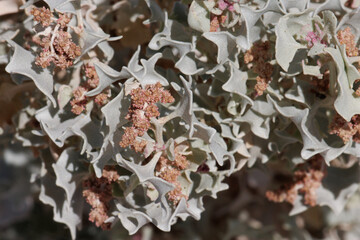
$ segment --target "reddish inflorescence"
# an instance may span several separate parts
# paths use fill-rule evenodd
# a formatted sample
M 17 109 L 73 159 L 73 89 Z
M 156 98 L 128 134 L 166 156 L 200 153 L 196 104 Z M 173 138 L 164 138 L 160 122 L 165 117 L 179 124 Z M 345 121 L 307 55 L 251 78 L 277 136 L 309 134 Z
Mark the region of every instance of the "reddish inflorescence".
M 87 92 L 95 88 L 96 88 L 99 83 L 99 79 L 94 66 L 92 66 L 88 64 L 85 65 L 85 75 L 87 79 L 87 81 L 83 86 L 79 86 L 73 93 L 74 98 L 72 99 L 70 103 L 72 107 L 72 112 L 78 115 L 82 113 L 86 109 L 86 105 L 91 101 L 94 100 L 94 101 L 98 106 L 102 106 L 109 102 L 109 94 L 104 92 L 97 95 L 93 97 L 89 97 L 85 95 Z
M 118 181 L 119 175 L 114 167 L 110 166 L 106 166 L 103 170 L 102 177 L 98 178 L 94 175 L 87 179 L 83 183 L 83 195 L 86 199 L 87 203 L 91 205 L 91 211 L 89 215 L 89 220 L 95 223 L 97 227 L 101 227 L 104 231 L 110 229 L 110 223 L 104 223 L 109 218 L 108 214 L 109 208 L 109 203 L 112 198 L 112 183 Z
M 143 140 L 139 141 L 135 138 L 138 136 L 143 136 L 146 131 L 150 128 L 150 119 L 153 117 L 158 117 L 160 114 L 156 105 L 156 103 L 172 103 L 174 100 L 169 91 L 163 89 L 163 88 L 159 82 L 151 85 L 147 85 L 145 89 L 140 88 L 133 89 L 130 94 L 131 96 L 131 106 L 127 115 L 125 118 L 132 122 L 132 126 L 125 128 L 124 133 L 120 142 L 120 146 L 124 148 L 131 146 L 134 150 L 138 152 L 142 152 L 146 145 L 146 142 Z
M 320 155 L 316 155 L 305 163 L 297 166 L 299 168 L 294 173 L 293 179 L 289 183 L 282 185 L 281 189 L 274 191 L 267 191 L 266 196 L 270 201 L 279 202 L 283 202 L 285 201 L 294 204 L 295 201 L 299 194 L 303 195 L 304 204 L 311 206 L 315 206 L 317 198 L 316 194 L 316 190 L 321 186 L 321 182 L 325 174 L 322 169 L 323 159 Z
M 308 33 L 305 39 L 308 41 L 308 46 L 311 47 L 315 44 L 321 41 L 320 36 L 317 34 L 315 34 L 317 33 L 312 31 Z
M 168 199 L 176 206 L 180 201 L 182 198 L 189 199 L 187 198 L 189 197 L 182 193 L 182 188 L 180 183 L 177 178 L 181 175 L 181 170 L 182 170 L 186 169 L 189 165 L 189 163 L 186 157 L 178 152 L 176 147 L 175 149 L 175 156 L 174 161 L 171 161 L 165 157 L 161 156 L 157 164 L 156 169 L 155 175 L 163 179 L 168 182 L 173 184 L 175 188 L 167 194 Z
M 268 62 L 271 58 L 270 45 L 270 41 L 264 42 L 258 42 L 253 45 L 251 49 L 246 52 L 244 56 L 244 60 L 245 64 L 253 63 L 253 71 L 259 75 L 255 78 L 257 82 L 254 88 L 257 96 L 261 96 L 267 88 L 270 81 L 271 81 L 271 77 L 273 70 L 273 66 Z
M 351 139 L 356 142 L 360 144 L 360 115 L 358 114 L 353 116 L 349 122 L 348 122 L 338 114 L 337 113 L 334 117 L 334 118 L 329 127 L 330 129 L 330 134 L 335 134 L 339 136 L 343 141 L 345 143 L 347 143 Z
M 234 3 L 227 0 L 218 0 L 217 2 L 219 9 L 223 11 L 227 9 L 228 10 L 231 12 L 234 11 Z
M 42 24 L 42 26 L 47 27 L 51 26 L 51 31 L 46 30 L 39 34 L 33 37 L 33 42 L 34 42 L 42 47 L 42 51 L 36 59 L 35 64 L 44 68 L 48 67 L 52 63 L 56 66 L 62 69 L 68 68 L 73 65 L 75 58 L 81 55 L 81 51 L 80 47 L 75 44 L 72 40 L 71 34 L 66 31 L 67 26 L 70 21 L 70 16 L 63 14 L 59 14 L 59 19 L 55 22 L 52 14 L 50 10 L 43 7 L 42 9 L 32 8 L 31 13 L 34 17 L 34 19 Z

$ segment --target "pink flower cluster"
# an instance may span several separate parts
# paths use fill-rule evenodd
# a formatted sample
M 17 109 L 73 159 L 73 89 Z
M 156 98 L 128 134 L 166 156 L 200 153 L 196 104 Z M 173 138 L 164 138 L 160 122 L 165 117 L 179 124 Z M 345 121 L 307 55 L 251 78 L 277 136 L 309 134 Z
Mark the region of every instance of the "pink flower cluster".
M 230 12 L 234 11 L 234 8 L 233 4 L 235 3 L 231 2 L 227 1 L 229 0 L 219 0 L 218 2 L 218 6 L 220 10 L 226 10 L 226 9 L 230 11 Z
M 223 12 L 219 15 L 211 14 L 210 31 L 211 32 L 215 32 L 219 30 L 221 24 L 225 23 L 226 19 L 228 18 L 225 11 L 234 12 L 235 8 L 234 7 L 234 2 L 236 1 L 222 0 L 218 0 L 217 3 L 217 7 Z
M 308 43 L 308 47 L 310 48 L 316 44 L 317 43 L 325 44 L 327 43 L 323 40 L 324 34 L 324 33 L 317 24 L 315 24 L 316 30 L 317 31 L 312 31 L 308 32 L 306 37 L 305 38 L 305 39 Z

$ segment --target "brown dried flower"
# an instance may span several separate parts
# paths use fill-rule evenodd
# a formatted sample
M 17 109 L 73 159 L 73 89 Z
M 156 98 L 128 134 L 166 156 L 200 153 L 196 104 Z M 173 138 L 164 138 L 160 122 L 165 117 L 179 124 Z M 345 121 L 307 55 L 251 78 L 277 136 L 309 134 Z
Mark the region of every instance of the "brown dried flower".
M 329 133 L 338 135 L 343 141 L 345 143 L 346 143 L 351 139 L 356 142 L 360 144 L 360 115 L 358 114 L 353 116 L 349 122 L 348 122 L 338 114 L 336 113 L 329 127 L 330 130 Z
M 256 42 L 251 48 L 251 49 L 246 52 L 244 56 L 244 60 L 245 64 L 248 64 L 252 62 L 257 62 L 261 60 L 264 62 L 271 59 L 271 51 L 270 53 L 271 48 L 269 40 L 264 42 Z
M 358 86 L 357 87 L 355 91 L 355 93 L 359 98 L 360 96 L 360 79 L 356 79 L 354 82 L 354 86 Z M 358 68 L 359 73 L 360 72 L 360 68 Z
M 283 184 L 279 190 L 273 191 L 267 191 L 266 196 L 270 201 L 277 202 L 282 202 L 286 201 L 292 204 L 294 203 L 298 195 L 301 194 L 304 196 L 304 204 L 311 206 L 315 206 L 317 197 L 316 196 L 316 191 L 321 185 L 322 180 L 325 175 L 322 169 L 323 158 L 319 155 L 315 155 L 315 156 L 308 160 L 304 164 L 300 164 L 296 167 L 299 169 L 294 172 L 293 180 L 288 183 Z
M 90 204 L 92 208 L 89 214 L 89 221 L 94 222 L 97 227 L 101 227 L 104 231 L 110 229 L 110 223 L 104 223 L 109 218 L 108 214 L 109 207 L 109 203 L 112 198 L 112 188 L 111 184 L 119 179 L 119 175 L 114 167 L 110 166 L 106 166 L 103 170 L 102 178 L 97 178 L 94 174 L 83 182 L 83 194 L 88 204 Z
M 328 70 L 327 69 L 324 73 L 322 78 L 312 77 L 312 81 L 310 82 L 314 87 L 313 91 L 316 93 L 322 94 L 326 94 L 328 91 L 330 84 L 330 71 Z
M 270 81 L 271 81 L 271 77 L 273 70 L 273 66 L 268 62 L 271 58 L 270 44 L 269 40 L 264 42 L 258 42 L 253 45 L 251 49 L 246 52 L 244 56 L 244 60 L 245 64 L 253 64 L 252 68 L 254 72 L 258 74 L 256 80 L 257 82 L 254 88 L 257 96 L 261 96 L 267 88 Z
M 52 19 L 53 15 L 51 11 L 50 10 L 45 8 L 46 7 L 38 8 L 34 8 L 36 7 L 32 8 L 30 12 L 33 16 L 35 21 L 39 22 L 45 27 L 50 26 L 51 22 L 52 24 Z

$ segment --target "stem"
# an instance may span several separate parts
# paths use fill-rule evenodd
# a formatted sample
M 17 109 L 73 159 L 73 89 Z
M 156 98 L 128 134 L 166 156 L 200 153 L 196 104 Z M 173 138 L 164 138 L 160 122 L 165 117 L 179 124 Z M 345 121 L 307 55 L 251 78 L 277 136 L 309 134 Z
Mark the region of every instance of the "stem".
M 177 113 L 173 112 L 172 113 L 166 116 L 162 117 L 157 120 L 159 123 L 163 125 L 167 122 L 177 117 L 178 117 Z
M 79 28 L 82 29 L 84 28 L 83 20 L 82 16 L 81 9 L 77 9 L 79 10 L 76 10 L 76 13 L 78 25 Z
M 163 145 L 164 144 L 163 135 L 162 136 L 163 130 L 163 126 L 164 124 L 160 122 L 155 118 L 151 118 L 150 120 L 154 127 L 155 138 L 157 143 L 160 145 Z
M 50 45 L 52 55 L 53 54 L 55 54 L 55 51 L 53 45 L 54 41 L 60 27 L 60 24 L 57 24 L 55 28 L 54 27 L 53 36 L 52 34 Z
M 333 63 L 329 63 L 329 67 L 330 75 L 329 77 L 330 81 L 329 88 L 330 96 L 334 96 L 335 94 L 335 88 L 336 90 L 335 86 L 337 83 L 337 76 L 338 78 L 337 73 L 338 75 L 337 70 L 334 64 Z

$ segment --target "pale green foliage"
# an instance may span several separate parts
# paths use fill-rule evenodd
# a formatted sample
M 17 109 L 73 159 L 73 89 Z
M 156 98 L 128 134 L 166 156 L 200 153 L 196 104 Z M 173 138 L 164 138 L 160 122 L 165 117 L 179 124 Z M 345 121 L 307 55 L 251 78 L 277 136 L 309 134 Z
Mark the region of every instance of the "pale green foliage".
M 322 158 L 321 171 L 324 176 L 313 190 L 316 196 L 313 205 L 327 206 L 335 213 L 327 213 L 326 223 L 332 223 L 335 232 L 342 222 L 331 214 L 338 214 L 347 221 L 343 212 L 353 208 L 358 211 L 359 205 L 346 207 L 348 201 L 358 191 L 360 180 L 359 172 L 360 144 L 355 134 L 346 141 L 331 133 L 336 113 L 349 123 L 360 111 L 360 97 L 355 94 L 360 76 L 358 69 L 359 57 L 348 57 L 345 46 L 337 39 L 337 31 L 350 27 L 357 44 L 360 33 L 360 12 L 344 6 L 340 0 L 328 0 L 321 4 L 312 1 L 260 0 L 249 1 L 237 0 L 205 0 L 183 1 L 127 0 L 114 1 L 102 0 L 61 1 L 57 0 L 32 1 L 25 3 L 14 16 L 4 13 L 4 22 L 0 24 L 0 63 L 5 72 L 0 72 L 0 94 L 0 103 L 14 103 L 14 105 L 3 104 L 2 112 L 9 112 L 9 116 L 0 117 L 0 139 L 15 139 L 38 155 L 40 164 L 31 168 L 32 160 L 23 163 L 28 168 L 26 175 L 32 174 L 33 185 L 38 185 L 39 199 L 52 207 L 54 220 L 67 225 L 74 240 L 83 222 L 84 211 L 88 211 L 82 192 L 90 187 L 83 183 L 92 176 L 103 179 L 103 170 L 110 167 L 116 169 L 119 176 L 111 186 L 111 196 L 107 202 L 106 221 L 99 224 L 109 224 L 114 229 L 123 227 L 131 234 L 146 233 L 149 222 L 163 231 L 171 231 L 172 224 L 184 231 L 189 240 L 211 235 L 216 239 L 231 239 L 238 236 L 246 236 L 250 239 L 276 239 L 285 232 L 288 239 L 311 239 L 309 233 L 290 216 L 312 211 L 304 193 L 297 193 L 291 209 L 284 204 L 279 209 L 265 199 L 266 191 L 277 189 L 279 175 L 291 175 L 300 164 L 314 158 Z M 65 31 L 81 49 L 81 53 L 67 69 L 59 70 L 57 64 L 42 68 L 36 62 L 42 49 L 29 35 L 56 33 L 56 27 L 39 30 L 41 26 L 32 20 L 30 10 L 35 4 L 46 5 L 58 18 L 61 13 L 70 15 Z M 150 117 L 148 129 L 136 138 L 147 143 L 141 152 L 119 144 L 133 123 L 128 114 L 134 103 L 132 97 L 137 88 L 145 89 L 158 83 L 174 98 L 171 102 L 156 104 L 159 117 Z M 175 163 L 180 154 L 189 164 L 180 170 L 175 185 L 162 176 L 158 167 L 163 158 Z M 83 110 L 74 115 L 75 90 L 89 78 L 88 65 L 92 65 L 99 82 L 80 96 Z M 266 219 L 256 219 L 252 205 L 258 205 L 269 215 L 278 214 L 291 230 L 276 231 L 275 224 L 269 224 Z M 0 197 L 0 206 L 11 206 L 9 196 L 17 199 L 28 197 L 31 191 L 17 192 L 14 183 L 8 197 Z M 215 198 L 230 186 L 225 180 L 241 190 L 229 189 L 237 193 L 236 197 L 224 195 L 204 208 L 204 196 Z M 0 212 L 0 227 L 14 221 L 14 212 Z M 211 221 L 212 212 L 220 218 L 222 229 L 218 231 Z M 180 188 L 179 202 L 171 201 L 171 194 Z M 214 32 L 211 26 L 223 16 L 224 22 Z M 189 217 L 199 220 L 203 228 L 196 229 Z M 96 97 L 106 94 L 106 102 L 100 105 Z M 0 149 L 1 155 L 11 147 L 4 144 Z M 23 96 L 14 83 L 24 86 Z M 21 176 L 17 181 L 29 185 Z M 29 152 L 25 151 L 26 159 L 31 159 Z M 31 206 L 24 206 L 24 212 L 28 212 Z M 220 207 L 215 204 L 223 201 L 225 205 Z M 50 54 L 60 54 L 58 48 Z M 256 224 L 263 224 L 261 228 L 255 228 Z M 54 37 L 47 44 L 54 44 Z

